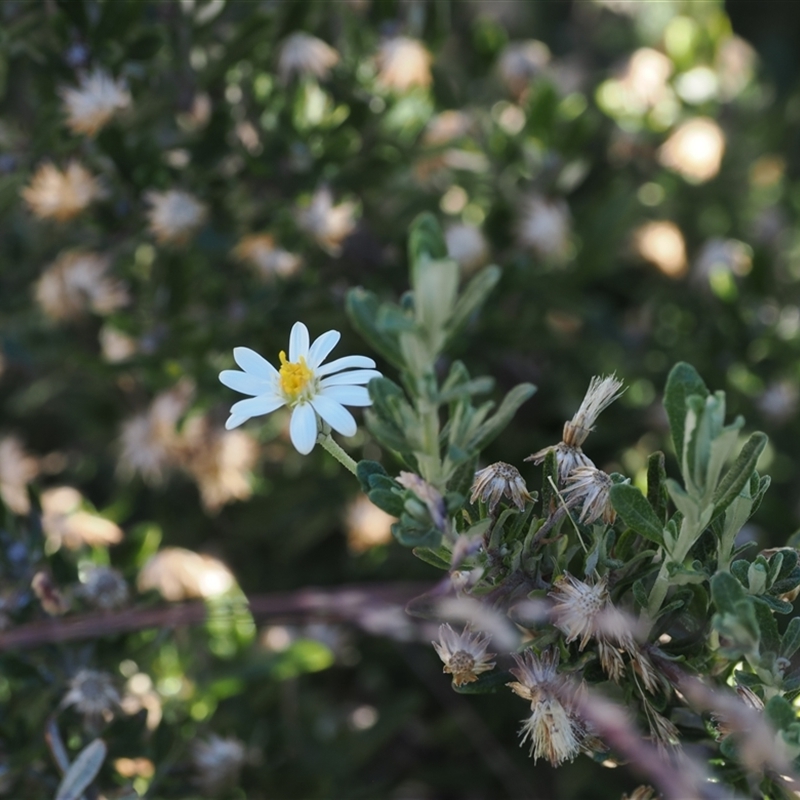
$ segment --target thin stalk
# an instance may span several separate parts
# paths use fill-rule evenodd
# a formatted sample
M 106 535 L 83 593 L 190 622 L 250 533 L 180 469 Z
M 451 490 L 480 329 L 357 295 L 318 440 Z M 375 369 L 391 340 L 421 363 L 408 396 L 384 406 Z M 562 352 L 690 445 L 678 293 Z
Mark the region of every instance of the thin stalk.
M 334 440 L 330 434 L 319 434 L 317 442 L 330 454 L 354 475 L 357 475 L 357 462 L 345 452 Z

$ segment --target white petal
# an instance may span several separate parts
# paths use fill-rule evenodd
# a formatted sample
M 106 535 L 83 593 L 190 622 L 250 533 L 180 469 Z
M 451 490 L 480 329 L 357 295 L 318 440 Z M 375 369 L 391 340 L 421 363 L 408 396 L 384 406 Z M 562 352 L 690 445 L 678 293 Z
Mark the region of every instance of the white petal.
M 366 388 L 359 386 L 332 386 L 321 390 L 320 395 L 331 399 L 343 405 L 358 406 L 368 406 L 372 405 L 372 401 Z
M 298 361 L 301 356 L 308 360 L 309 342 L 309 333 L 307 327 L 301 322 L 296 322 L 293 326 L 290 334 L 289 353 L 289 361 L 295 363 Z
M 243 347 L 238 347 L 233 350 L 234 361 L 245 371 L 259 378 L 268 379 L 273 379 L 278 377 L 278 372 L 269 362 L 260 355 L 249 348 Z
M 318 337 L 311 346 L 308 357 L 308 365 L 313 371 L 324 361 L 340 340 L 341 335 L 338 331 L 330 330 Z
M 290 424 L 290 437 L 293 444 L 300 454 L 306 455 L 312 451 L 316 442 L 318 431 L 316 415 L 312 406 L 305 402 L 296 406 L 292 413 Z
M 373 359 L 365 356 L 347 356 L 333 361 L 319 367 L 316 371 L 317 376 L 321 377 L 327 375 L 346 369 L 355 368 L 374 368 L 376 365 Z
M 265 394 L 261 396 L 245 399 L 234 404 L 231 408 L 229 423 L 232 419 L 241 420 L 231 427 L 235 427 L 250 418 L 256 416 L 268 414 L 285 405 L 285 400 L 273 394 Z
M 326 422 L 336 431 L 344 436 L 351 436 L 355 435 L 357 428 L 356 422 L 352 415 L 338 402 L 325 395 L 318 394 L 311 402 L 315 410 L 325 422 Z
M 248 417 L 239 416 L 231 414 L 225 424 L 225 428 L 228 430 L 232 430 L 247 421 Z
M 382 377 L 382 374 L 376 370 L 371 370 L 365 369 L 363 370 L 355 370 L 339 373 L 328 377 L 320 382 L 321 387 L 325 387 L 339 385 L 351 385 L 368 384 L 373 378 Z
M 219 379 L 221 383 L 235 391 L 245 394 L 254 396 L 263 394 L 272 391 L 274 385 L 272 381 L 243 372 L 235 370 L 225 370 L 219 374 Z

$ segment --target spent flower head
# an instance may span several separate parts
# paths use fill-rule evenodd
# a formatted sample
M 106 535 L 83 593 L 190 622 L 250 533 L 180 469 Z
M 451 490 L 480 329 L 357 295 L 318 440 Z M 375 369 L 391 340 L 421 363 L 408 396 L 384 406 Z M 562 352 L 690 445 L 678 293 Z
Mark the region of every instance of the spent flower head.
M 80 75 L 78 88 L 64 87 L 59 91 L 64 103 L 64 109 L 67 115 L 67 125 L 73 133 L 93 136 L 110 120 L 117 110 L 126 108 L 131 103 L 131 97 L 123 80 L 115 81 L 112 76 L 103 70 L 96 68 L 91 73 Z
M 233 404 L 226 426 L 230 431 L 252 417 L 268 414 L 284 406 L 291 408 L 290 435 L 293 444 L 300 454 L 309 454 L 314 447 L 321 426 L 324 422 L 343 436 L 353 436 L 356 432 L 356 421 L 344 406 L 368 406 L 372 403 L 365 384 L 380 375 L 372 359 L 364 356 L 348 356 L 323 364 L 340 339 L 340 332 L 333 330 L 327 331 L 310 344 L 308 328 L 300 321 L 291 329 L 288 358 L 284 350 L 279 353 L 280 367 L 277 369 L 256 352 L 246 347 L 234 348 L 234 360 L 244 371 L 224 370 L 218 378 L 225 386 L 252 397 Z
M 22 189 L 22 196 L 34 214 L 41 219 L 54 219 L 60 222 L 68 221 L 83 211 L 90 203 L 104 195 L 104 191 L 97 180 L 86 168 L 76 161 L 71 161 L 63 172 L 50 162 L 41 165 L 34 174 L 28 186 Z
M 609 601 L 609 594 L 605 577 L 594 584 L 584 582 L 568 574 L 564 574 L 554 582 L 553 591 L 549 594 L 556 602 L 552 610 L 556 626 L 566 634 L 566 642 L 570 642 L 580 638 L 579 650 L 583 650 L 592 636 L 597 632 L 597 617 Z
M 563 491 L 563 495 L 568 505 L 580 505 L 579 523 L 590 524 L 600 519 L 607 524 L 613 524 L 616 518 L 616 512 L 610 500 L 610 491 L 612 484 L 611 476 L 596 467 L 583 465 L 572 469 L 566 480 L 566 487 Z
M 111 675 L 106 672 L 89 669 L 81 669 L 69 683 L 69 690 L 62 700 L 62 707 L 72 706 L 89 721 L 96 723 L 102 720 L 109 721 L 120 704 L 120 697 L 114 685 Z
M 304 32 L 296 32 L 291 34 L 282 41 L 278 60 L 278 72 L 282 81 L 286 83 L 296 76 L 313 76 L 323 81 L 327 78 L 331 70 L 339 61 L 340 57 L 338 52 L 321 39 Z
M 524 480 L 518 470 L 513 466 L 504 462 L 496 462 L 477 472 L 473 481 L 470 502 L 475 503 L 478 499 L 487 504 L 489 513 L 493 514 L 502 497 L 508 498 L 521 511 L 525 510 L 525 505 L 532 500 Z
M 208 212 L 207 207 L 188 192 L 173 189 L 166 191 L 150 191 L 144 196 L 150 207 L 147 213 L 150 229 L 159 243 L 184 244 L 204 222 Z
M 524 721 L 520 730 L 522 745 L 530 739 L 530 754 L 534 759 L 545 758 L 554 766 L 573 759 L 581 751 L 581 743 L 586 734 L 586 729 L 572 709 L 572 700 L 576 691 L 557 670 L 559 655 L 556 650 L 548 650 L 538 656 L 528 649 L 521 655 L 513 654 L 517 666 L 510 671 L 518 680 L 507 685 L 518 695 L 531 703 L 531 716 Z
M 109 259 L 94 253 L 79 251 L 69 251 L 61 254 L 55 262 L 47 268 L 37 282 L 35 289 L 35 297 L 42 311 L 51 319 L 59 321 L 79 318 L 89 310 L 100 315 L 106 315 L 126 305 L 131 298 L 124 283 L 108 275 Z
M 538 451 L 524 460 L 540 464 L 550 451 L 556 452 L 559 483 L 563 485 L 571 473 L 579 467 L 594 467 L 593 463 L 583 452 L 581 447 L 592 430 L 600 413 L 622 394 L 623 383 L 614 374 L 605 377 L 593 376 L 582 403 L 572 419 L 566 422 L 563 429 L 562 441 Z
M 381 45 L 377 58 L 379 70 L 378 82 L 389 89 L 402 93 L 416 87 L 428 87 L 432 81 L 430 67 L 432 59 L 429 52 L 420 41 L 407 37 L 399 36 L 387 40 Z
M 474 634 L 465 627 L 461 634 L 456 633 L 449 624 L 444 623 L 439 627 L 439 641 L 431 643 L 444 664 L 443 672 L 453 675 L 453 685 L 459 686 L 476 681 L 481 673 L 492 670 L 495 666 L 495 662 L 489 660 L 495 655 L 487 652 L 489 637 L 484 634 Z

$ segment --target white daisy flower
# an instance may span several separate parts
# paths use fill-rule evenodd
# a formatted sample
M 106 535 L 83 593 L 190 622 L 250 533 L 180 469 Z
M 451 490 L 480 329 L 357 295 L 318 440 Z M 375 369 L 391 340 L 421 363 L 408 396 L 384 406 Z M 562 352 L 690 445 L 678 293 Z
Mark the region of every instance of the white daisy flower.
M 372 403 L 365 385 L 372 379 L 380 376 L 372 359 L 364 356 L 347 356 L 322 365 L 340 339 L 340 333 L 334 330 L 328 331 L 309 344 L 309 331 L 303 323 L 297 321 L 291 330 L 288 360 L 284 351 L 279 353 L 280 365 L 278 370 L 256 352 L 246 347 L 234 348 L 234 360 L 244 371 L 228 370 L 221 372 L 219 378 L 224 385 L 251 397 L 233 404 L 226 426 L 230 431 L 252 417 L 268 414 L 284 406 L 291 408 L 290 437 L 296 449 L 303 455 L 311 452 L 317 440 L 321 420 L 343 436 L 354 436 L 357 427 L 355 419 L 343 406 L 368 406 Z

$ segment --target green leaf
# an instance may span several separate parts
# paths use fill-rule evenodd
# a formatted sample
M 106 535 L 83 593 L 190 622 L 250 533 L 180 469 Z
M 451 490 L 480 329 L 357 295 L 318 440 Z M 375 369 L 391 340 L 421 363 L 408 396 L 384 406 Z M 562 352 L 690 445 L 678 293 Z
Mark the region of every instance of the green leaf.
M 435 260 L 447 258 L 447 247 L 441 227 L 435 216 L 429 212 L 423 212 L 416 217 L 411 224 L 408 244 L 409 258 L 413 268 L 427 260 Z
M 711 582 L 711 591 L 713 601 L 717 609 L 721 612 L 733 613 L 736 603 L 746 598 L 746 593 L 744 587 L 731 573 L 721 572 L 712 577 Z
M 473 451 L 483 450 L 508 424 L 520 406 L 530 398 L 536 391 L 536 387 L 528 383 L 518 385 L 508 392 L 497 411 L 479 427 L 466 449 Z
M 461 331 L 472 316 L 486 300 L 498 282 L 502 274 L 500 268 L 494 265 L 489 265 L 473 277 L 461 294 L 454 308 L 449 322 L 447 326 L 447 341 L 449 341 Z
M 557 501 L 556 488 L 558 484 L 558 467 L 557 456 L 554 450 L 551 450 L 546 453 L 543 464 L 542 489 L 542 507 L 544 515 L 549 515 L 553 513 L 557 507 Z
M 61 781 L 55 796 L 55 800 L 78 800 L 96 777 L 104 762 L 107 752 L 107 747 L 104 741 L 100 739 L 95 739 L 80 752 Z
M 371 502 L 380 509 L 393 516 L 398 517 L 403 513 L 404 507 L 404 499 L 402 495 L 393 491 L 382 489 L 374 489 L 369 492 L 368 496 Z
M 789 622 L 781 640 L 781 644 L 779 654 L 786 659 L 791 658 L 800 646 L 800 617 L 794 617 Z
M 627 526 L 651 541 L 659 545 L 663 545 L 663 524 L 658 518 L 644 495 L 635 487 L 627 482 L 610 486 L 610 498 L 613 506 L 622 520 Z
M 665 483 L 666 479 L 665 462 L 664 452 L 658 451 L 649 456 L 647 471 L 647 499 L 657 518 L 665 522 L 667 518 L 668 508 L 667 504 L 668 494 Z
M 664 397 L 664 406 L 669 420 L 671 435 L 679 464 L 682 464 L 685 423 L 687 412 L 687 400 L 689 396 L 698 395 L 704 398 L 708 396 L 709 392 L 704 382 L 695 369 L 689 363 L 680 362 L 672 368 L 667 380 Z
M 493 671 L 480 674 L 476 681 L 458 686 L 453 684 L 452 688 L 458 693 L 471 695 L 480 694 L 493 693 L 507 686 L 505 685 L 515 679 L 508 671 Z
M 437 550 L 441 546 L 442 533 L 435 528 L 421 525 L 407 514 L 403 513 L 399 521 L 391 526 L 392 533 L 400 544 L 410 548 L 421 547 L 433 550 Z
M 374 475 L 388 476 L 388 474 L 383 466 L 379 462 L 368 460 L 362 460 L 357 464 L 356 471 L 356 475 L 364 492 L 368 493 L 373 486 L 370 482 L 370 478 Z
M 757 462 L 767 443 L 767 436 L 761 432 L 755 432 L 750 436 L 733 464 L 721 479 L 714 494 L 714 513 L 715 517 L 724 511 L 733 502 L 750 480 L 755 470 Z
M 346 302 L 346 310 L 352 325 L 365 341 L 386 359 L 396 367 L 402 368 L 403 362 L 398 342 L 396 338 L 379 329 L 378 320 L 380 305 L 376 296 L 372 293 L 360 287 L 355 287 L 348 292 Z
M 791 725 L 796 722 L 797 716 L 794 708 L 791 703 L 779 695 L 774 695 L 766 702 L 764 711 L 769 722 L 778 730 L 786 729 Z
M 648 593 L 644 586 L 643 582 L 640 580 L 636 580 L 632 587 L 632 592 L 636 606 L 639 609 L 647 608 L 649 603 Z
M 443 548 L 436 550 L 425 547 L 414 547 L 411 553 L 424 562 L 439 569 L 450 570 L 450 553 Z
M 762 654 L 768 651 L 777 654 L 780 649 L 781 641 L 776 621 L 772 611 L 768 604 L 764 602 L 762 598 L 753 598 L 753 605 L 760 632 L 760 645 Z

